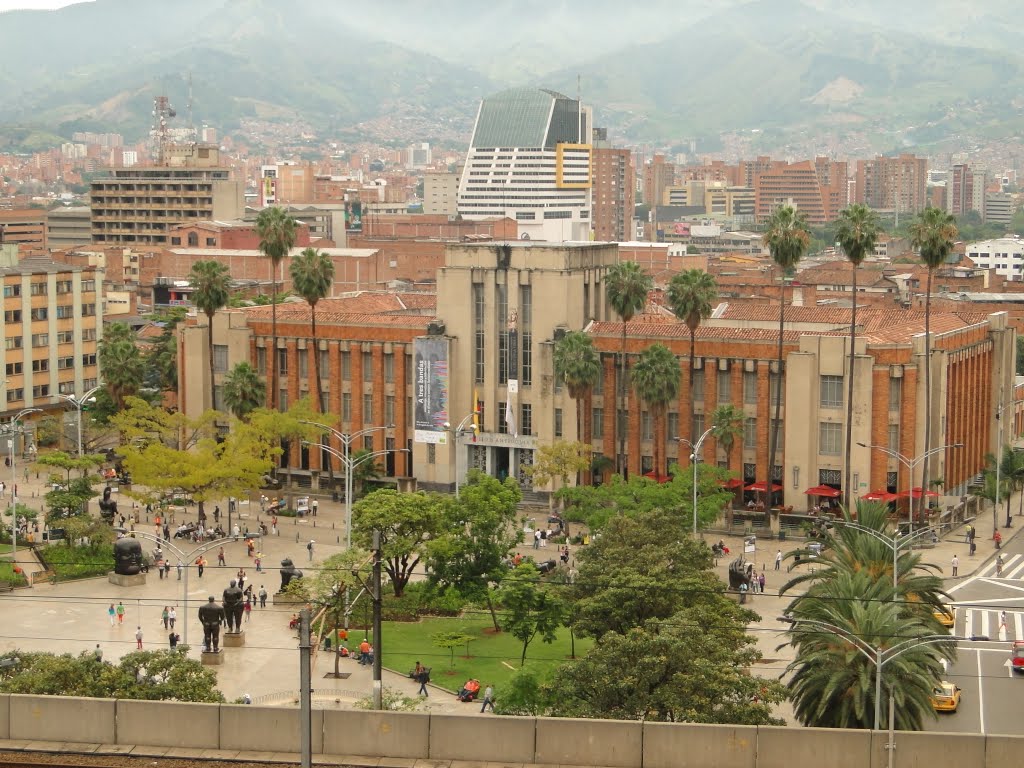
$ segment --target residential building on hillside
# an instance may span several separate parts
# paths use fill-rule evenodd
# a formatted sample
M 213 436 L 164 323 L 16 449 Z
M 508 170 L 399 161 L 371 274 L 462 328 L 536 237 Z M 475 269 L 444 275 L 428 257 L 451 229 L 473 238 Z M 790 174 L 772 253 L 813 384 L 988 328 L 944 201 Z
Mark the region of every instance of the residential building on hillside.
M 520 239 L 558 241 L 580 241 L 588 239 L 591 228 L 591 112 L 578 101 L 552 91 L 530 88 L 520 88 L 502 92 L 483 100 L 478 111 L 459 190 L 458 213 L 468 219 L 507 217 L 517 220 Z

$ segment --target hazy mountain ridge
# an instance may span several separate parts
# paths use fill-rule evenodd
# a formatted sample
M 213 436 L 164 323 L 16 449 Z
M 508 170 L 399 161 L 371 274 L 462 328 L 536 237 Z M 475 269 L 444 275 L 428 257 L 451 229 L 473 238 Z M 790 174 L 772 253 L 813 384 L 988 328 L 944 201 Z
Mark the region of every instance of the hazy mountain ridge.
M 520 82 L 576 93 L 578 75 L 583 98 L 596 108 L 596 121 L 629 138 L 655 141 L 751 127 L 785 130 L 886 119 L 897 125 L 940 126 L 963 104 L 971 103 L 982 119 L 1019 120 L 1011 104 L 1024 93 L 1024 58 L 1003 39 L 1013 20 L 1011 0 L 991 0 L 981 9 L 966 0 L 906 0 L 896 4 L 855 0 L 726 0 L 711 7 L 697 0 L 651 0 L 632 14 L 609 0 L 593 0 L 585 14 L 567 0 L 473 3 L 462 0 L 436 0 L 430 6 L 385 0 L 365 9 L 314 0 L 176 0 L 171 14 L 166 4 L 136 0 L 99 0 L 53 12 L 0 13 L 0 44 L 7 64 L 0 72 L 0 123 L 34 124 L 65 135 L 78 128 L 116 130 L 134 139 L 148 129 L 152 97 L 165 92 L 183 114 L 187 73 L 192 72 L 196 117 L 230 129 L 242 118 L 264 112 L 284 119 L 293 114 L 312 125 L 343 131 L 366 121 L 387 121 L 408 112 L 464 123 L 467 134 L 480 97 Z M 978 45 L 956 44 L 962 36 L 978 39 Z

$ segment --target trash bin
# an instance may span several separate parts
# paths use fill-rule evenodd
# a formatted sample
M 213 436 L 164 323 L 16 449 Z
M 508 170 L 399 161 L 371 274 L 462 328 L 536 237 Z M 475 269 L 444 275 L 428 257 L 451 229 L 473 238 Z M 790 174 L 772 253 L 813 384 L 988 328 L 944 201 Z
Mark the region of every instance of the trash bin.
M 786 534 L 785 530 L 780 530 L 778 534 L 778 540 L 781 541 L 785 541 L 786 539 Z

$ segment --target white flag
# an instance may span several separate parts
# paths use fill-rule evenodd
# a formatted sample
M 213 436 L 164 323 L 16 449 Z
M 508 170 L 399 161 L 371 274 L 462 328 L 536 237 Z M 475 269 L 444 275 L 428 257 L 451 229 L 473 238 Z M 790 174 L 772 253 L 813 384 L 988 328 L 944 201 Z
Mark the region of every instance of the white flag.
M 516 420 L 516 416 L 518 409 L 518 380 L 510 379 L 507 384 L 507 397 L 505 413 L 507 432 L 514 437 L 518 437 L 518 430 Z

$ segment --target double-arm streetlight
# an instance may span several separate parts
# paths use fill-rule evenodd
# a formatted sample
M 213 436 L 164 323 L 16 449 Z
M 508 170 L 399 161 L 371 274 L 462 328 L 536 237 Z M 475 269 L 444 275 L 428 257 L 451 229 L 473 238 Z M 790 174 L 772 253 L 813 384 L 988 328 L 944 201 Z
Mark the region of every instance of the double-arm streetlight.
M 15 449 L 16 435 L 20 426 L 21 419 L 27 414 L 41 412 L 41 408 L 27 408 L 21 410 L 13 416 L 7 426 L 9 457 L 9 461 L 11 469 L 11 484 L 10 488 L 11 500 L 10 507 L 12 519 L 12 562 L 17 566 L 17 533 L 18 529 L 17 508 L 17 502 L 15 490 L 17 482 L 16 467 L 16 454 Z M 22 427 L 21 432 L 24 440 L 24 431 Z
M 74 394 L 66 395 L 58 393 L 56 396 L 64 400 L 77 410 L 77 431 L 78 457 L 84 456 L 83 424 L 82 412 L 85 406 L 90 403 L 95 402 L 95 393 L 102 389 L 104 385 L 97 385 L 90 389 L 80 398 Z
M 899 452 L 881 445 L 858 442 L 858 446 L 879 451 L 888 456 L 898 461 L 908 469 L 910 489 L 910 512 L 909 531 L 913 533 L 914 513 L 913 494 L 914 470 L 917 466 L 928 458 L 938 453 L 951 449 L 964 447 L 962 443 L 947 444 L 933 448 L 911 459 Z M 926 487 L 921 487 L 921 504 L 924 504 L 928 491 Z
M 445 422 L 443 426 L 444 430 L 452 435 L 455 449 L 455 490 L 456 498 L 459 499 L 460 487 L 460 463 L 459 459 L 462 452 L 460 442 L 460 438 L 469 433 L 475 435 L 478 429 L 476 423 L 469 423 L 478 415 L 479 411 L 474 410 L 462 419 L 457 426 L 453 428 L 450 422 Z
M 704 431 L 702 435 L 694 443 L 686 438 L 676 438 L 678 442 L 684 444 L 689 447 L 691 451 L 690 458 L 693 471 L 692 495 L 693 531 L 694 538 L 697 536 L 698 508 L 697 502 L 698 488 L 698 466 L 700 459 L 699 455 L 704 442 L 714 430 L 714 426 Z

